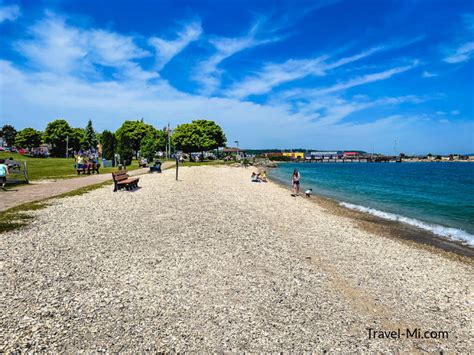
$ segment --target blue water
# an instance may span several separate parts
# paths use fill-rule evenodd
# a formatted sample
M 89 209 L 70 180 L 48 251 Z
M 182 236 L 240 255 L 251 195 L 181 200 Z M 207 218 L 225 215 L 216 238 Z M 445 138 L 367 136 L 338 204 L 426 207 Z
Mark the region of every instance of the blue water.
M 271 177 L 284 183 L 290 184 L 292 172 L 296 167 L 300 172 L 302 189 L 313 188 L 313 193 L 338 200 L 346 207 L 369 213 L 384 218 L 411 224 L 430 231 L 437 235 L 459 241 L 474 247 L 474 163 L 284 163 L 270 172 Z

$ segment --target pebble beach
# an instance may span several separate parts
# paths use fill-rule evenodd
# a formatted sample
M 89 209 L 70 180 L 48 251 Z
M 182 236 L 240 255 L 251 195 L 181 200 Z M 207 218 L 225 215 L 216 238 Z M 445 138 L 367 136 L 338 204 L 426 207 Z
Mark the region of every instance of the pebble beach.
M 473 264 L 470 258 L 453 258 L 360 228 L 354 219 L 333 213 L 313 198 L 292 197 L 288 190 L 274 183 L 251 183 L 252 169 L 222 166 L 198 166 L 179 168 L 179 181 L 175 181 L 175 169 L 165 170 L 162 174 L 140 175 L 140 190 L 112 192 L 112 186 L 106 186 L 82 195 L 54 200 L 44 209 L 33 212 L 34 220 L 26 227 L 0 235 L 0 274 L 1 280 L 0 351 L 88 352 L 93 351 L 127 352 L 148 351 L 244 351 L 253 352 L 288 351 L 370 352 L 433 351 L 468 353 L 474 348 L 472 337 Z M 383 331 L 414 329 L 448 333 L 448 339 L 370 339 L 368 328 Z

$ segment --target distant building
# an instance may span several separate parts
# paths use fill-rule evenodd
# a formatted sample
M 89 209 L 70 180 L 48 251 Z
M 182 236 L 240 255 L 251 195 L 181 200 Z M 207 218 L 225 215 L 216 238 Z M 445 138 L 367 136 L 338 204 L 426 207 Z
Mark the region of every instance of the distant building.
M 350 151 L 348 151 L 343 153 L 343 156 L 347 158 L 356 158 L 360 156 L 361 154 L 358 152 Z
M 289 159 L 296 160 L 303 160 L 305 156 L 304 153 L 305 152 L 282 152 L 283 156 L 287 156 L 291 158 Z
M 333 159 L 337 158 L 340 154 L 340 152 L 336 151 L 313 151 L 311 152 L 306 154 L 306 159 Z
M 268 157 L 274 157 L 281 156 L 284 154 L 280 152 L 266 152 L 261 154 L 263 155 L 261 156 Z

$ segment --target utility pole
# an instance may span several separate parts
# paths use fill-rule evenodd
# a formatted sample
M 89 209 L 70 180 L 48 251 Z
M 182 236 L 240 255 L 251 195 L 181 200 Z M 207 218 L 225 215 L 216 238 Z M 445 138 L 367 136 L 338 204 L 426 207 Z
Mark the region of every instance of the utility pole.
M 69 148 L 68 145 L 69 137 L 67 134 L 66 141 L 66 159 L 68 156 L 68 152 Z
M 171 156 L 171 144 L 170 140 L 171 134 L 170 124 L 168 121 L 168 130 L 167 128 L 168 136 L 168 150 L 167 154 L 170 159 Z

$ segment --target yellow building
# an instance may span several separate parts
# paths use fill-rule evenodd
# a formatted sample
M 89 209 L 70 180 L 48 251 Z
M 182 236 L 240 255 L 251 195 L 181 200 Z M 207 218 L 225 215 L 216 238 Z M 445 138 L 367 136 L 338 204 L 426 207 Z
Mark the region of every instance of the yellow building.
M 283 152 L 283 156 L 287 156 L 291 158 L 291 159 L 300 160 L 304 160 L 304 152 Z

